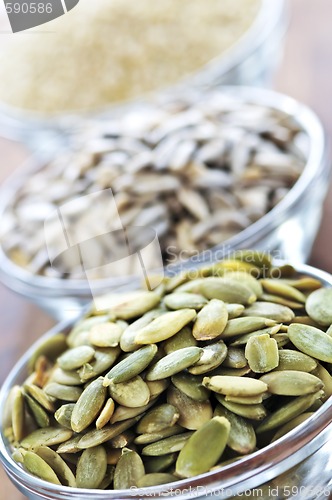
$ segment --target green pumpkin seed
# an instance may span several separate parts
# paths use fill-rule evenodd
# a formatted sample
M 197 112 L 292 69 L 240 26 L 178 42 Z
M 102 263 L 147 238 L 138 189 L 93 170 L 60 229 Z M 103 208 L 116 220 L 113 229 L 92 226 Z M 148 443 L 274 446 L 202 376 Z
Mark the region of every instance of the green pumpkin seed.
M 310 317 L 320 325 L 326 326 L 330 326 L 332 323 L 332 288 L 320 288 L 310 294 L 306 301 L 305 306 L 307 312 Z
M 202 308 L 208 301 L 204 296 L 197 294 L 185 292 L 180 292 L 166 295 L 164 299 L 164 303 L 168 309 L 177 310 L 187 308 L 198 310 L 202 309 Z
M 82 437 L 82 435 L 76 435 L 67 441 L 63 443 L 60 444 L 57 449 L 57 453 L 64 454 L 75 454 L 82 451 L 82 449 L 78 447 L 78 444 Z
M 234 403 L 235 402 L 226 401 L 226 397 L 219 394 L 216 394 L 216 398 L 220 404 L 230 411 L 242 417 L 254 420 L 261 420 L 265 418 L 267 414 L 267 412 L 263 404 L 256 404 L 250 405 Z
M 192 366 L 188 368 L 189 373 L 196 375 L 204 374 L 216 368 L 222 364 L 226 360 L 228 353 L 227 347 L 224 342 L 221 340 L 213 344 L 208 345 L 202 348 L 203 352 L 199 360 Z
M 109 388 L 110 396 L 119 404 L 131 408 L 135 408 L 144 406 L 149 403 L 150 395 L 149 388 L 143 379 L 139 376 L 136 376 L 128 381 L 121 383 L 116 384 L 110 383 Z
M 79 398 L 83 392 L 82 388 L 75 386 L 67 386 L 59 384 L 54 382 L 51 382 L 44 387 L 44 392 L 48 395 L 60 400 L 71 402 L 76 402 Z
M 284 297 L 288 299 L 293 300 L 296 302 L 305 303 L 306 299 L 305 295 L 301 292 L 295 288 L 290 285 L 284 283 L 279 280 L 273 279 L 262 279 L 260 281 L 263 287 L 267 292 Z
M 21 388 L 18 386 L 14 386 L 12 390 L 12 427 L 14 439 L 15 441 L 19 441 L 23 438 L 24 430 L 25 417 L 24 398 Z
M 274 335 L 273 334 L 273 338 L 277 343 L 279 350 L 285 346 L 289 343 L 289 338 L 287 334 L 279 333 Z
M 104 385 L 106 386 L 111 383 L 115 384 L 125 382 L 138 375 L 147 368 L 155 356 L 157 352 L 158 348 L 155 344 L 149 344 L 139 349 L 131 354 L 115 365 L 105 377 Z
M 23 457 L 23 464 L 26 470 L 32 474 L 37 477 L 53 484 L 59 485 L 61 484 L 57 476 L 51 467 L 40 457 L 35 453 L 31 451 L 26 451 Z
M 170 353 L 182 348 L 194 346 L 197 346 L 198 342 L 197 341 L 192 334 L 192 330 L 189 326 L 185 326 L 177 333 L 168 339 L 163 342 L 163 346 L 166 354 L 170 354 Z
M 283 324 L 277 324 L 273 326 L 255 331 L 241 336 L 237 338 L 228 345 L 231 347 L 245 346 L 250 338 L 266 334 L 270 335 L 274 335 L 279 332 L 282 325 Z
M 178 350 L 167 355 L 158 361 L 148 370 L 146 375 L 146 379 L 150 381 L 163 379 L 171 376 L 191 366 L 197 362 L 203 353 L 202 349 L 198 347 L 186 347 Z
M 34 371 L 36 362 L 40 356 L 44 356 L 51 361 L 55 361 L 59 355 L 63 353 L 67 348 L 67 340 L 65 334 L 59 333 L 48 338 L 42 341 L 37 347 L 30 359 L 28 363 L 28 370 L 30 374 Z
M 230 303 L 237 303 L 245 305 L 251 304 L 256 301 L 256 296 L 249 287 L 229 278 L 208 277 L 203 279 L 199 288 L 202 295 L 209 299 L 218 299 Z
M 115 404 L 112 398 L 109 398 L 106 402 L 99 416 L 96 421 L 96 428 L 98 429 L 102 429 L 110 420 L 114 413 L 115 408 Z
M 41 446 L 35 450 L 35 453 L 47 463 L 55 473 L 62 485 L 76 488 L 76 481 L 75 477 L 73 473 L 64 460 L 54 451 L 50 448 L 45 446 Z
M 183 433 L 184 429 L 184 428 L 179 425 L 174 425 L 170 427 L 163 429 L 163 430 L 156 433 L 149 433 L 141 434 L 136 437 L 134 441 L 135 444 L 144 445 L 145 445 L 156 442 L 171 436 L 181 433 Z
M 33 415 L 34 419 L 39 427 L 48 427 L 50 424 L 50 420 L 49 416 L 42 406 L 40 405 L 32 398 L 27 394 L 26 395 L 25 393 L 24 398 L 27 403 L 32 415 Z M 14 430 L 14 425 L 13 428 Z
M 144 406 L 132 408 L 120 405 L 116 406 L 115 410 L 111 418 L 110 423 L 112 424 L 136 417 L 147 411 L 153 405 L 155 401 L 154 400 L 150 400 L 150 402 Z
M 276 432 L 271 441 L 271 443 L 275 441 L 283 436 L 292 430 L 305 421 L 311 416 L 315 413 L 313 412 L 306 412 L 294 418 L 285 424 Z
M 73 410 L 75 406 L 75 403 L 71 403 L 63 405 L 55 412 L 54 417 L 56 420 L 60 425 L 69 429 L 72 429 L 71 424 L 71 419 Z
M 43 390 L 37 386 L 33 384 L 29 384 L 25 383 L 24 386 L 24 390 L 35 400 L 46 410 L 53 413 L 55 411 L 54 409 L 54 405 L 53 403 Z
M 257 298 L 261 297 L 263 293 L 263 289 L 260 281 L 256 280 L 254 276 L 247 272 L 242 271 L 238 270 L 240 271 L 231 271 L 226 273 L 225 276 L 227 278 L 231 278 L 231 279 L 241 283 L 248 287 L 255 294 Z
M 318 390 L 323 388 L 323 382 L 318 378 L 312 374 L 293 370 L 286 370 L 282 371 L 278 371 L 264 375 L 259 379 L 268 385 L 268 391 L 272 394 L 291 396 L 300 396 L 318 391 Z
M 167 455 L 162 455 L 158 457 L 153 457 L 152 459 L 146 458 L 145 457 L 144 463 L 146 472 L 149 473 L 156 473 L 163 472 L 169 469 L 175 462 L 177 458 L 178 454 L 176 453 L 171 453 Z
M 163 380 L 150 381 L 146 381 L 147 386 L 148 384 L 151 399 L 157 397 L 165 391 L 169 385 L 169 380 L 167 379 L 161 379 Z
M 188 440 L 180 452 L 176 464 L 176 474 L 181 477 L 191 477 L 206 472 L 218 462 L 226 446 L 229 436 L 231 426 L 228 420 L 223 417 L 213 417 L 212 419 L 195 432 Z
M 120 458 L 122 453 L 122 449 L 118 449 L 107 449 L 107 461 L 108 465 L 116 465 L 118 462 Z
M 82 345 L 84 346 L 75 347 L 64 352 L 57 360 L 59 366 L 64 370 L 73 370 L 78 369 L 86 363 L 90 362 L 94 357 L 95 351 L 91 346 Z
M 83 449 L 92 448 L 101 444 L 117 436 L 131 427 L 137 422 L 137 418 L 130 418 L 131 419 L 111 425 L 108 425 L 99 430 L 93 430 L 88 432 L 82 436 L 78 442 L 77 446 L 79 449 Z
M 328 370 L 319 363 L 318 363 L 316 368 L 312 371 L 312 375 L 314 375 L 319 378 L 322 382 L 323 383 L 324 395 L 321 400 L 324 402 L 332 395 L 332 378 Z
M 137 332 L 135 338 L 135 343 L 139 345 L 142 344 L 151 344 L 165 340 L 169 338 L 181 330 L 182 328 L 196 317 L 196 311 L 193 309 L 180 309 L 182 310 L 168 312 L 158 317 Z
M 56 367 L 52 372 L 52 373 L 50 381 L 58 383 L 62 385 L 70 385 L 68 386 L 82 385 L 82 381 L 77 371 L 69 371 L 63 370 L 59 367 Z
M 286 306 L 291 309 L 303 309 L 303 303 L 293 301 L 284 297 L 278 296 L 279 295 L 267 294 L 265 293 L 261 295 L 260 300 L 265 302 L 274 303 L 281 305 Z
M 243 261 L 255 266 L 264 271 L 269 270 L 272 266 L 272 261 L 271 257 L 268 253 L 264 253 L 256 250 L 245 249 L 243 250 L 238 250 L 233 254 L 233 258 Z
M 291 341 L 300 351 L 321 361 L 325 361 L 332 364 L 332 337 L 329 336 L 324 332 L 314 327 L 298 324 L 290 324 L 288 331 L 288 336 Z
M 179 415 L 178 424 L 187 429 L 191 430 L 195 430 L 201 427 L 205 423 L 211 419 L 213 413 L 211 403 L 209 400 L 205 401 L 197 401 L 192 399 L 173 386 L 169 387 L 167 395 L 167 402 L 177 408 Z
M 243 312 L 245 308 L 244 305 L 240 304 L 232 304 L 226 303 L 226 307 L 228 314 L 228 319 L 233 319 L 239 317 Z
M 230 425 L 230 429 L 227 444 L 230 448 L 242 455 L 250 453 L 254 451 L 256 446 L 256 435 L 253 426 L 245 419 L 235 414 L 219 404 L 214 412 L 214 416 L 224 417 L 229 421 Z
M 323 391 L 318 391 L 318 392 L 311 394 L 297 397 L 277 410 L 273 413 L 266 417 L 264 421 L 256 428 L 256 433 L 260 433 L 272 430 L 283 425 L 299 415 L 304 412 L 311 407 L 316 400 L 321 398 L 323 394 Z
M 107 465 L 106 473 L 105 474 L 104 478 L 100 484 L 99 487 L 99 489 L 104 490 L 108 488 L 112 484 L 114 477 L 115 467 L 112 465 Z
M 290 349 L 283 349 L 279 351 L 279 365 L 275 369 L 275 371 L 286 370 L 293 370 L 305 372 L 312 372 L 317 366 L 317 362 L 312 357 L 305 354 L 301 352 Z
M 134 432 L 130 430 L 127 430 L 117 436 L 116 436 L 108 441 L 108 445 L 112 448 L 117 449 L 122 449 L 129 446 L 134 440 L 135 436 Z
M 293 320 L 295 316 L 294 312 L 288 307 L 270 302 L 257 302 L 246 308 L 244 312 L 243 311 L 243 316 L 256 317 L 264 317 L 279 323 L 288 323 Z M 273 326 L 271 325 L 265 325 L 268 326 Z
M 82 382 L 86 382 L 100 375 L 107 370 L 109 370 L 115 362 L 121 353 L 120 348 L 115 347 L 113 348 L 99 348 L 95 350 L 95 355 L 93 361 L 82 366 L 78 372 Z
M 229 396 L 225 396 L 225 401 L 230 402 L 232 402 L 245 405 L 253 405 L 262 403 L 263 399 L 263 395 L 253 396 L 242 397 L 238 396 L 233 396 L 227 395 Z
M 214 370 L 207 375 L 212 376 L 231 376 L 242 377 L 251 373 L 251 370 L 248 365 L 245 367 L 240 369 L 224 368 L 221 364 L 221 366 Z
M 310 277 L 301 277 L 297 279 L 285 279 L 279 280 L 282 282 L 289 285 L 302 291 L 311 292 L 322 287 L 322 285 L 320 281 L 314 278 Z
M 227 353 L 227 355 L 223 363 L 223 367 L 232 368 L 243 368 L 247 366 L 247 361 L 244 354 L 244 350 L 240 348 L 233 347 L 229 347 Z
M 37 448 L 44 445 L 47 446 L 51 446 L 62 443 L 68 440 L 72 437 L 73 432 L 68 429 L 57 427 L 46 427 L 34 431 L 23 439 L 20 444 L 23 448 L 28 449 L 32 449 Z
M 228 320 L 228 314 L 226 306 L 223 301 L 216 299 L 212 299 L 208 304 L 204 306 L 197 316 L 193 326 L 193 336 L 200 341 L 213 339 L 219 336 L 224 330 Z
M 155 319 L 165 313 L 165 311 L 158 309 L 154 309 L 143 315 L 143 316 L 132 323 L 125 329 L 121 337 L 120 342 L 120 346 L 122 351 L 127 352 L 131 352 L 136 350 L 140 347 L 135 342 L 136 333 L 151 323 Z
M 136 487 L 139 480 L 145 475 L 145 471 L 143 462 L 140 456 L 134 451 L 125 449 L 117 464 L 115 469 L 114 478 L 114 489 L 128 489 L 132 487 Z
M 76 476 L 77 485 L 79 488 L 94 489 L 99 487 L 105 476 L 107 468 L 107 455 L 104 447 L 100 445 L 95 447 L 84 450 L 78 462 Z
M 229 320 L 226 327 L 221 336 L 223 339 L 246 334 L 251 333 L 263 328 L 275 326 L 276 322 L 273 320 L 268 319 L 264 317 L 242 317 Z
M 145 415 L 143 417 L 138 424 L 136 429 L 139 434 L 148 433 L 156 433 L 174 425 L 180 417 L 177 408 L 172 405 L 168 404 L 164 404 L 155 407 L 151 410 Z
M 253 337 L 249 339 L 246 345 L 245 352 L 245 357 L 248 361 L 249 366 L 253 372 L 258 373 L 265 373 L 270 371 L 277 367 L 279 363 L 279 356 L 278 345 L 275 339 L 270 337 L 267 333 L 259 336 Z
M 88 385 L 80 396 L 72 412 L 71 421 L 71 426 L 74 431 L 78 433 L 82 432 L 85 429 L 94 421 L 104 405 L 106 397 L 107 390 L 103 385 L 103 379 L 101 378 L 92 382 Z
M 123 293 L 114 293 L 98 297 L 95 301 L 96 309 L 100 311 L 107 311 L 114 315 L 118 319 L 128 320 L 140 316 L 149 311 L 158 305 L 160 301 L 159 295 L 151 291 L 133 291 L 135 292 Z
M 203 382 L 204 386 L 219 394 L 244 397 L 251 396 L 255 396 L 263 393 L 267 391 L 269 387 L 265 383 L 255 379 L 240 377 L 215 376 L 211 377 L 204 377 Z
M 148 487 L 157 486 L 162 484 L 166 484 L 178 481 L 178 478 L 172 474 L 166 473 L 151 473 L 145 475 L 138 480 L 137 485 L 139 488 L 143 488 Z
M 161 440 L 150 444 L 146 446 L 142 449 L 142 455 L 151 456 L 158 456 L 167 455 L 171 453 L 180 451 L 183 447 L 186 442 L 193 433 L 194 432 L 186 432 L 181 434 L 175 435 Z
M 190 398 L 199 401 L 205 401 L 209 399 L 210 391 L 202 385 L 202 377 L 193 375 L 189 373 L 184 372 L 180 372 L 172 377 L 172 382 L 175 387 Z
M 119 345 L 120 339 L 123 332 L 122 327 L 118 324 L 114 322 L 108 322 L 99 324 L 93 326 L 89 332 L 89 341 L 93 346 L 102 347 L 115 347 Z
M 238 273 L 247 275 L 251 277 L 255 276 L 257 278 L 260 274 L 260 269 L 256 266 L 252 264 L 238 260 L 234 259 L 226 259 L 216 263 L 210 268 L 210 274 L 217 276 L 224 276 L 229 274 L 232 275 Z

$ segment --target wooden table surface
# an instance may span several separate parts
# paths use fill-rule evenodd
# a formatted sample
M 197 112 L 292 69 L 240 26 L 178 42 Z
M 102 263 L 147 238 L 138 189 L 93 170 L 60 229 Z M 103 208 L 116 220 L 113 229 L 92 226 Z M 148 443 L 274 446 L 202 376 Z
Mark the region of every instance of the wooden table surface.
M 291 20 L 285 42 L 285 55 L 275 79 L 275 88 L 288 94 L 311 106 L 322 119 L 330 137 L 332 137 L 332 36 L 331 22 L 332 16 L 332 0 L 290 0 L 291 12 Z M 2 383 L 13 364 L 29 345 L 54 323 L 45 313 L 0 285 L 0 383 Z M 332 273 L 332 188 L 330 188 L 325 205 L 323 219 L 310 260 L 311 264 Z M 11 171 L 18 167 L 26 154 L 23 147 L 0 138 L 0 180 L 4 179 Z M 0 500 L 22 500 L 26 498 L 14 488 L 0 467 Z

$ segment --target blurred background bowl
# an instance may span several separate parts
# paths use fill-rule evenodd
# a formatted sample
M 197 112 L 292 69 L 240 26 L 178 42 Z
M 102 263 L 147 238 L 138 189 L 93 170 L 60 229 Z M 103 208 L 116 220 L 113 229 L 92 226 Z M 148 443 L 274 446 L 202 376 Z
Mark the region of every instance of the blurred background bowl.
M 261 0 L 261 4 L 258 14 L 249 29 L 230 48 L 195 72 L 183 78 L 177 83 L 170 87 L 170 91 L 189 88 L 211 88 L 223 85 L 250 85 L 254 86 L 269 85 L 273 75 L 279 64 L 283 49 L 282 41 L 288 24 L 288 12 L 286 0 Z M 78 126 L 81 118 L 107 112 L 108 104 L 102 108 L 64 113 L 60 112 L 50 115 L 18 108 L 1 101 L 0 106 L 0 135 L 7 138 L 18 140 L 29 144 L 32 149 L 38 148 L 42 141 L 53 140 L 59 135 L 70 132 Z M 126 103 L 121 102 L 120 108 Z
M 255 103 L 281 111 L 292 117 L 307 138 L 309 147 L 307 152 L 303 152 L 306 157 L 305 166 L 298 180 L 282 200 L 269 212 L 251 225 L 234 236 L 196 257 L 194 262 L 207 263 L 214 259 L 219 259 L 237 249 L 252 248 L 269 252 L 279 257 L 304 263 L 309 256 L 320 222 L 323 203 L 329 183 L 331 166 L 328 154 L 325 133 L 317 116 L 309 109 L 295 100 L 278 93 L 262 89 L 234 87 L 223 90 L 236 98 L 243 103 Z M 77 279 L 61 279 L 32 274 L 9 259 L 1 245 L 0 248 L 0 279 L 9 288 L 25 297 L 50 313 L 53 317 L 62 318 L 77 315 L 82 305 L 91 300 L 91 289 L 87 280 Z M 35 158 L 20 169 L 2 185 L 1 191 L 0 216 L 2 217 L 10 203 L 16 197 L 18 189 L 39 170 L 44 168 L 47 155 L 52 158 L 58 154 L 57 146 L 52 141 L 44 152 L 45 158 Z M 141 278 L 137 276 L 123 276 L 119 278 L 96 279 L 93 283 L 94 294 L 105 293 L 114 288 L 134 288 L 140 286 Z M 193 266 L 193 260 L 188 259 L 172 266 L 165 272 L 173 272 Z
M 171 488 L 167 485 L 138 490 L 136 494 L 134 490 L 122 490 L 121 499 L 147 499 L 152 497 L 174 498 L 174 491 L 185 500 L 195 497 L 201 499 L 211 496 L 221 499 L 238 498 L 233 496 L 255 498 L 283 500 L 287 497 L 310 500 L 329 497 L 332 469 L 331 450 L 332 426 L 331 420 L 332 408 L 332 398 L 329 398 L 311 417 L 281 438 L 262 449 L 217 470 L 173 483 Z M 41 480 L 24 471 L 12 458 L 10 447 L 1 427 L 0 440 L 0 459 L 5 470 L 14 485 L 27 497 L 32 500 L 44 499 L 57 500 L 101 500 L 119 500 L 119 491 L 86 490 L 55 485 Z M 0 391 L 0 423 L 4 420 L 5 405 L 10 389 L 15 385 L 21 385 L 28 375 L 27 365 L 36 348 L 48 338 L 60 332 L 70 331 L 73 322 L 68 321 L 60 324 L 44 335 L 25 353 L 13 368 L 6 379 Z M 294 262 L 295 269 L 300 273 L 319 280 L 327 287 L 332 287 L 332 275 L 305 265 L 298 265 Z M 284 263 L 279 261 L 276 265 Z

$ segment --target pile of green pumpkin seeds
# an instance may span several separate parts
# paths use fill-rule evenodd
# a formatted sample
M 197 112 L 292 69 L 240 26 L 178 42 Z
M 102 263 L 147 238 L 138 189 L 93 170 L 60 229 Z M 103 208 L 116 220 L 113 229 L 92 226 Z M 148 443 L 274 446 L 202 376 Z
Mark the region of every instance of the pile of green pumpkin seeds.
M 298 273 L 289 265 L 274 267 L 268 255 L 252 251 L 240 251 L 233 257 L 192 273 L 186 272 L 167 279 L 153 291 L 142 291 L 104 296 L 104 311 L 92 310 L 67 333 L 56 334 L 39 345 L 29 363 L 30 374 L 22 386 L 12 387 L 5 412 L 4 431 L 13 451 L 13 458 L 32 474 L 51 483 L 77 488 L 124 489 L 170 483 L 215 469 L 264 447 L 309 418 L 332 395 L 332 288 L 324 288 L 319 280 Z

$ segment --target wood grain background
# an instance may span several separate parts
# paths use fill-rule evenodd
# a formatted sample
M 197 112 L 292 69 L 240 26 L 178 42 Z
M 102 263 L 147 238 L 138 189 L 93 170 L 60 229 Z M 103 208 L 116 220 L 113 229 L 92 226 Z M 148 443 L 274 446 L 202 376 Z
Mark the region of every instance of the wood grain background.
M 332 137 L 332 32 L 331 26 L 332 14 L 332 0 L 289 0 L 291 11 L 291 21 L 285 41 L 285 54 L 274 83 L 275 88 L 298 99 L 311 106 L 321 118 L 330 137 Z M 13 364 L 29 345 L 54 323 L 46 314 L 0 285 L 0 384 Z M 330 187 L 324 209 L 322 224 L 309 262 L 317 267 L 332 272 L 332 188 Z M 18 167 L 26 155 L 23 147 L 0 138 L 0 180 L 4 179 L 11 171 Z M 14 488 L 0 466 L 0 500 L 24 500 L 24 496 Z

